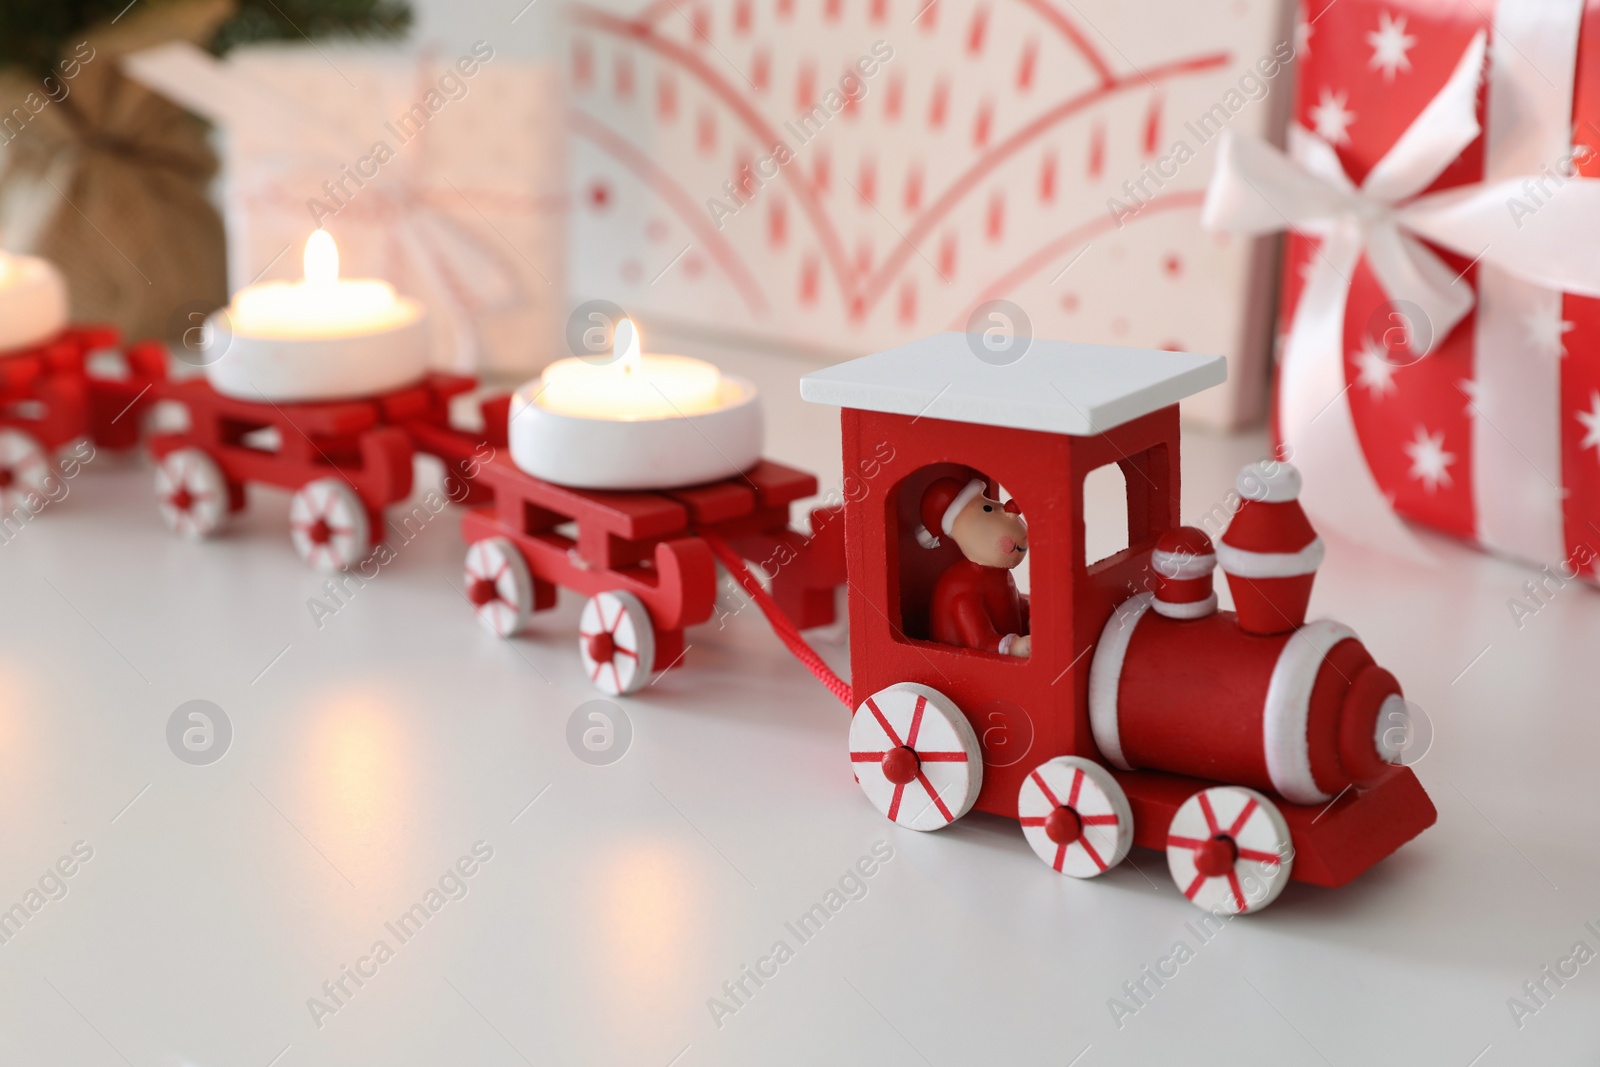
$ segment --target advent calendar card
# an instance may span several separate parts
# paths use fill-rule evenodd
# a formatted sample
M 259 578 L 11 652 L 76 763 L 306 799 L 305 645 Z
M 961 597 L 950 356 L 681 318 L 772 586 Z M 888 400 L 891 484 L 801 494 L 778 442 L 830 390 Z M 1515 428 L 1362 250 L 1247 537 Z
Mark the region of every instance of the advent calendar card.
M 1263 404 L 1270 333 L 1274 245 L 1202 231 L 1199 213 L 1221 129 L 1272 136 L 1290 103 L 1294 46 L 1288 10 L 1276 0 L 1196 0 L 1182 4 L 1096 0 L 1073 4 L 1031 0 L 630 0 L 577 6 L 570 58 L 573 203 L 570 281 L 575 298 L 609 298 L 634 313 L 725 335 L 757 337 L 830 356 L 882 349 L 931 332 L 974 327 L 1031 330 L 1033 336 L 1222 353 L 1230 360 L 1230 382 L 1186 403 L 1188 417 L 1223 427 L 1250 420 Z

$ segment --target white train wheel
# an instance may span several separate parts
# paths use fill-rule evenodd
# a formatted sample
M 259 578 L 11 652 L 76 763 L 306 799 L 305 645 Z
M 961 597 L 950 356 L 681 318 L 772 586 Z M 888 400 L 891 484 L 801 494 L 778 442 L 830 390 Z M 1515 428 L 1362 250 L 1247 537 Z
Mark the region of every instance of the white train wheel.
M 476 542 L 469 547 L 465 561 L 466 595 L 474 607 L 478 619 L 488 630 L 502 638 L 511 636 L 524 628 L 531 619 L 533 608 L 533 584 L 525 559 L 512 541 L 505 537 L 494 537 Z
M 23 431 L 7 428 L 0 431 L 0 515 L 9 517 L 17 507 L 24 506 L 29 494 L 36 494 L 40 500 L 45 499 L 46 480 L 50 472 L 50 465 L 43 449 L 36 438 Z
M 291 538 L 298 554 L 314 568 L 326 571 L 337 570 L 364 559 L 372 549 L 370 526 L 365 507 L 357 493 L 347 482 L 335 477 L 326 477 L 307 483 L 294 493 L 290 509 Z
M 959 707 L 934 689 L 913 683 L 898 683 L 871 695 L 856 711 L 850 729 L 851 759 L 858 783 L 877 809 L 898 825 L 921 831 L 940 829 L 967 813 L 975 803 L 982 785 L 982 758 L 977 736 Z
M 1290 880 L 1293 852 L 1288 825 L 1276 806 L 1260 793 L 1242 787 L 1219 786 L 1195 794 L 1181 805 L 1168 829 L 1167 856 L 1171 876 L 1184 895 L 1202 909 L 1239 915 L 1260 910 L 1275 900 Z
M 1030 773 L 1019 790 L 1018 815 L 1027 841 L 1039 857 L 1055 871 L 1077 878 L 1093 878 L 1122 862 L 1133 842 L 1133 816 L 1126 794 L 1109 772 L 1091 760 L 1064 755 L 1046 762 Z
M 221 528 L 229 512 L 229 488 L 225 477 L 217 463 L 203 450 L 196 448 L 182 448 L 169 453 L 161 459 L 155 473 L 155 486 L 158 508 L 165 525 L 174 533 L 196 539 L 209 537 Z
M 579 621 L 579 649 L 584 668 L 593 684 L 608 695 L 622 695 L 638 691 L 646 685 L 653 667 L 655 652 L 654 629 L 647 608 L 633 595 L 623 591 L 607 591 L 592 597 L 585 605 Z

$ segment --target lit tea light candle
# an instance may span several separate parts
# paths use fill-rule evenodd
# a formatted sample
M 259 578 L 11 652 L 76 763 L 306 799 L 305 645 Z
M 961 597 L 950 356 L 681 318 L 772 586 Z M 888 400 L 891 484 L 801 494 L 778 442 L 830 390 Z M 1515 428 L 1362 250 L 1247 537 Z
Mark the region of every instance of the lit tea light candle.
M 0 353 L 31 347 L 52 338 L 67 326 L 69 319 L 67 289 L 62 275 L 54 265 L 38 257 L 10 254 L 0 251 Z
M 612 359 L 602 364 L 587 358 L 562 358 L 516 392 L 510 408 L 509 437 L 512 458 L 519 468 L 553 483 L 582 488 L 613 489 L 672 488 L 732 477 L 759 461 L 765 431 L 754 383 L 722 373 L 709 362 L 682 356 L 644 353 L 636 326 L 625 318 L 614 330 Z
M 211 317 L 212 332 L 206 346 L 208 380 L 219 392 L 243 399 L 312 400 L 370 396 L 400 388 L 426 375 L 429 354 L 421 304 L 400 295 L 383 279 L 341 279 L 337 245 L 328 231 L 316 230 L 307 241 L 303 256 L 303 282 L 271 281 L 248 286 L 235 294 L 229 306 Z
M 699 415 L 718 407 L 722 375 L 714 365 L 697 359 L 671 355 L 642 355 L 639 335 L 631 320 L 624 319 L 614 330 L 612 360 L 598 364 L 587 358 L 566 358 L 553 363 L 543 371 L 538 401 L 545 409 L 576 417 L 633 420 Z

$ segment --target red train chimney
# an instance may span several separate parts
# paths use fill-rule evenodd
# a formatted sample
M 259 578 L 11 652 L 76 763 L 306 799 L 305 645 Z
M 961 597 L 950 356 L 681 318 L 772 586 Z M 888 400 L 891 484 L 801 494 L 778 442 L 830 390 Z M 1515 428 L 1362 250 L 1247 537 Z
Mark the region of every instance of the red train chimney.
M 1303 625 L 1316 572 L 1324 558 L 1324 547 L 1300 505 L 1301 476 L 1294 467 L 1282 461 L 1267 460 L 1243 467 L 1236 480 L 1236 488 L 1243 500 L 1223 536 L 1216 552 L 1234 598 L 1239 626 L 1247 632 L 1266 635 L 1290 632 Z
M 1188 525 L 1169 530 L 1160 536 L 1152 553 L 1151 565 L 1158 578 L 1152 608 L 1161 615 L 1175 619 L 1196 619 L 1215 613 L 1218 600 L 1214 588 L 1213 574 L 1217 561 L 1212 541 L 1203 530 Z

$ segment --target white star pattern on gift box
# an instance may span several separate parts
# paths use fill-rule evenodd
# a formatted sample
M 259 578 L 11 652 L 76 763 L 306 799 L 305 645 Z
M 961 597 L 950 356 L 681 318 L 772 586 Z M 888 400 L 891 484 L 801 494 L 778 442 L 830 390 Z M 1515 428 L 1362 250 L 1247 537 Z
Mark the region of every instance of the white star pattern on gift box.
M 1370 336 L 1365 336 L 1360 349 L 1354 356 L 1358 372 L 1357 384 L 1366 389 L 1373 399 L 1380 399 L 1396 390 L 1393 378 L 1399 367 L 1386 359 L 1387 351 Z
M 1430 435 L 1424 426 L 1418 426 L 1413 440 L 1405 445 L 1405 450 L 1412 462 L 1410 477 L 1422 481 L 1429 493 L 1435 492 L 1441 485 L 1448 487 L 1453 484 L 1448 468 L 1456 462 L 1456 456 L 1444 448 L 1445 436 L 1443 431 Z
M 1473 415 L 1481 402 L 1480 383 L 1474 379 L 1462 379 L 1457 381 L 1457 387 L 1466 399 L 1466 412 Z
M 1325 87 L 1321 89 L 1317 105 L 1311 110 L 1310 114 L 1316 133 L 1329 143 L 1335 145 L 1343 144 L 1349 141 L 1348 129 L 1356 119 L 1356 114 L 1347 108 L 1348 94 L 1344 92 L 1335 92 Z
M 1585 450 L 1592 447 L 1600 449 L 1600 391 L 1594 391 L 1591 395 L 1591 402 L 1589 410 L 1576 412 L 1575 416 L 1585 429 L 1585 435 L 1580 447 Z
M 1397 18 L 1384 11 L 1379 16 L 1379 28 L 1366 34 L 1367 41 L 1372 47 L 1373 53 L 1369 61 L 1369 68 L 1383 71 L 1386 81 L 1393 81 L 1397 71 L 1409 72 L 1411 67 L 1407 53 L 1416 42 L 1416 38 L 1406 33 L 1406 18 L 1402 15 Z
M 1304 18 L 1303 12 L 1297 19 L 1294 30 L 1294 44 L 1297 57 L 1309 55 L 1310 51 L 1310 41 L 1314 31 L 1314 26 Z
M 1546 355 L 1558 352 L 1563 359 L 1567 354 L 1562 337 L 1574 328 L 1574 322 L 1563 320 L 1558 316 L 1540 315 L 1531 315 L 1523 321 L 1528 341 L 1539 353 Z

